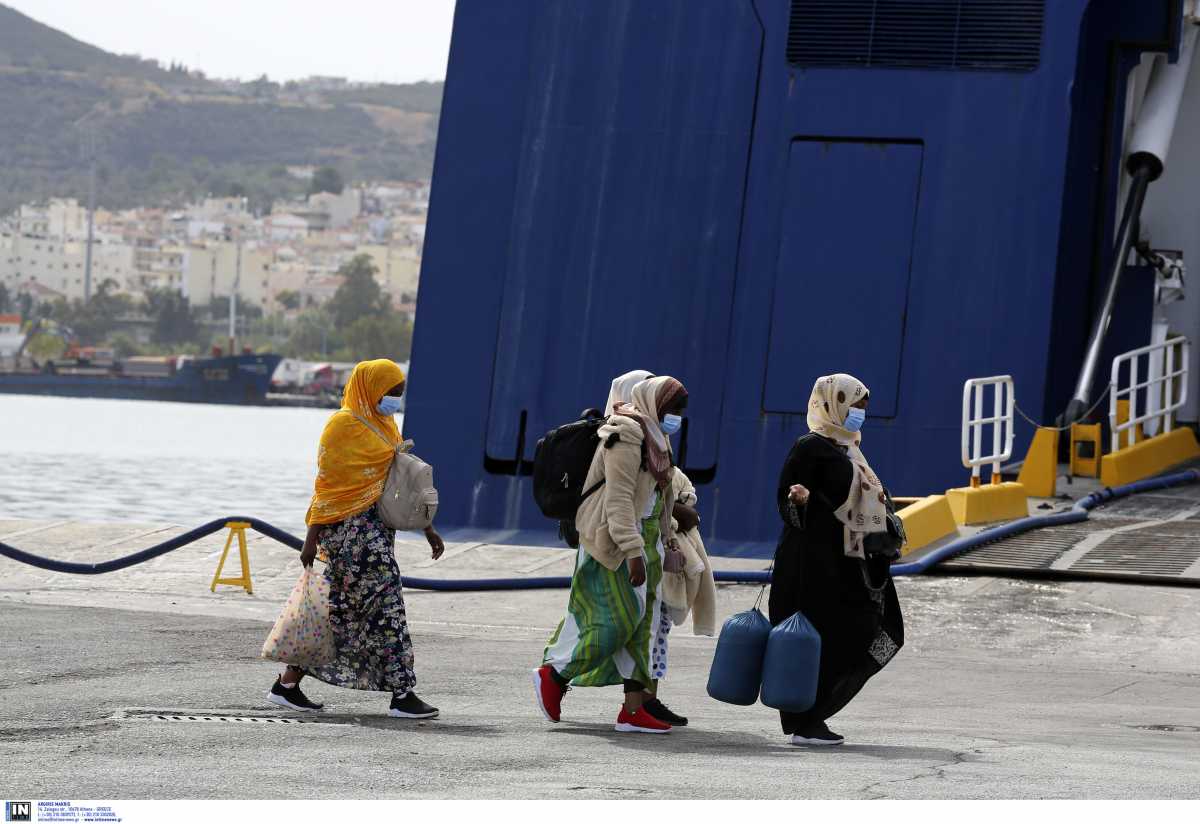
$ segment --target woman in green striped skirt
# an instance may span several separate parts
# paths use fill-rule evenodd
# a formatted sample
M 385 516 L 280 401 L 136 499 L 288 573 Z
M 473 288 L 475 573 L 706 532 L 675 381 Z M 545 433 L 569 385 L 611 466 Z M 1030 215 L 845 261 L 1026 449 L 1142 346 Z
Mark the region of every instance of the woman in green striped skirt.
M 656 596 L 662 573 L 659 536 L 670 534 L 670 509 L 661 502 L 673 500 L 669 433 L 677 430 L 688 399 L 683 385 L 670 377 L 655 377 L 635 385 L 632 404 L 621 405 L 600 430 L 600 443 L 583 487 L 587 489 L 603 479 L 604 485 L 581 504 L 575 523 L 580 533 L 580 547 L 566 614 L 545 649 L 542 666 L 532 672 L 537 704 L 549 721 L 559 721 L 562 698 L 571 682 L 584 686 L 624 683 L 625 697 L 614 729 L 621 732 L 666 733 L 672 728 L 644 710 L 645 691 L 651 686 L 650 638 L 661 617 L 661 606 Z M 643 521 L 657 519 L 657 529 L 643 530 Z

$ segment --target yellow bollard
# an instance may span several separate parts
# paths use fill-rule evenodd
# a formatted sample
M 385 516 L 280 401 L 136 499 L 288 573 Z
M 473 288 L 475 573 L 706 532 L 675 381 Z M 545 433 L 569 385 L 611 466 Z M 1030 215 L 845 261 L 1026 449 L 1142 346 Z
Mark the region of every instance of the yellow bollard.
M 1036 430 L 1018 477 L 1018 482 L 1025 486 L 1030 497 L 1051 498 L 1056 494 L 1056 486 L 1058 463 L 1059 432 L 1053 428 L 1040 427 Z
M 210 590 L 214 593 L 218 585 L 227 585 L 240 586 L 249 594 L 253 594 L 252 588 L 245 530 L 251 526 L 248 522 L 229 522 L 225 525 L 230 531 L 220 560 L 213 578 Z M 237 537 L 241 564 L 241 576 L 237 578 L 221 578 L 221 573 L 235 536 Z
M 1070 431 L 1070 474 L 1074 476 L 1099 478 L 1102 453 L 1103 454 L 1101 424 L 1077 424 L 1072 425 Z

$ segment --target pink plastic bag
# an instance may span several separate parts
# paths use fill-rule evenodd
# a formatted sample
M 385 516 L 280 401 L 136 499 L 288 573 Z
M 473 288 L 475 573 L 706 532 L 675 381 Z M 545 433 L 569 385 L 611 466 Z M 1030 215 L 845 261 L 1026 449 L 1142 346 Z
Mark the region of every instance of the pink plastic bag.
M 306 567 L 287 600 L 280 615 L 262 647 L 261 657 L 307 669 L 331 662 L 336 655 L 329 619 L 329 586 L 324 574 Z

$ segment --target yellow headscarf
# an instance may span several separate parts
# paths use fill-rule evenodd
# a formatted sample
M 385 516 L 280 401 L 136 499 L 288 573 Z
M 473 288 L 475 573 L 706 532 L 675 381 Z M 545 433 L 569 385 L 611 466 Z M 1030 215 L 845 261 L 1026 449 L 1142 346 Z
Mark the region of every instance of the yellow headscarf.
M 381 359 L 357 363 L 344 390 L 342 408 L 332 415 L 323 430 L 318 451 L 315 491 L 306 518 L 307 525 L 335 523 L 367 509 L 381 496 L 395 450 L 354 416 L 365 419 L 395 444 L 400 443 L 400 433 L 393 416 L 380 414 L 375 407 L 388 390 L 405 381 L 404 371 L 390 359 Z

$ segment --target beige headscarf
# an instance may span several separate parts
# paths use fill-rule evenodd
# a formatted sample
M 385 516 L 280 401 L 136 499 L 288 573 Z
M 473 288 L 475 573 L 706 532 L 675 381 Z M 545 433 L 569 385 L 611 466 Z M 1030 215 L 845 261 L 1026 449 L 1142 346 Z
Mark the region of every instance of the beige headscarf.
M 632 402 L 628 404 L 617 404 L 613 413 L 637 419 L 643 430 L 647 467 L 656 480 L 659 488 L 665 488 L 672 476 L 671 451 L 670 441 L 660 429 L 660 413 L 666 409 L 681 395 L 686 396 L 686 390 L 678 380 L 668 376 L 660 376 L 641 381 L 632 388 Z
M 851 406 L 869 394 L 867 387 L 859 380 L 847 374 L 820 377 L 815 383 L 810 400 L 807 421 L 810 430 L 845 446 L 853 467 L 854 475 L 846 501 L 834 514 L 844 525 L 844 551 L 847 556 L 864 559 L 863 540 L 868 533 L 886 531 L 886 509 L 883 485 L 870 467 L 860 448 L 861 432 L 851 432 L 843 427 Z
M 619 403 L 632 403 L 632 392 L 635 385 L 640 382 L 649 378 L 654 377 L 652 373 L 645 370 L 634 370 L 624 374 L 613 380 L 607 402 L 602 412 L 603 416 L 611 415 Z

